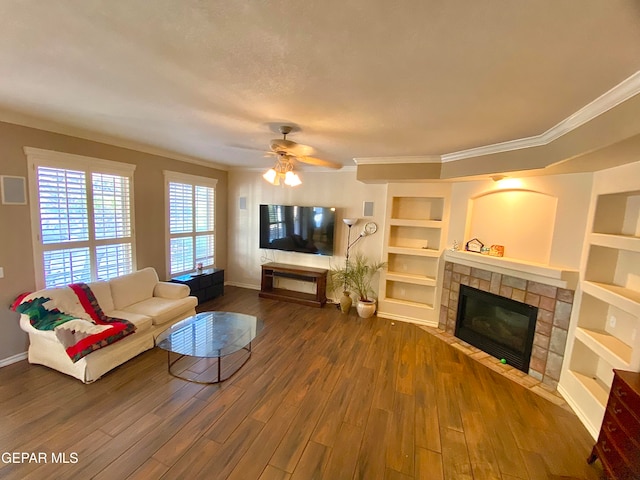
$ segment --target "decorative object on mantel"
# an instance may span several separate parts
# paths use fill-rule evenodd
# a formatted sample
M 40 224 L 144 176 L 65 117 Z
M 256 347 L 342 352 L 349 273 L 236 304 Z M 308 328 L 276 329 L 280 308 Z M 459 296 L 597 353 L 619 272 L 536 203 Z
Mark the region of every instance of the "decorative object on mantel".
M 482 249 L 484 245 L 479 239 L 475 238 L 474 238 L 470 240 L 465 244 L 465 250 L 468 251 L 477 253 L 481 253 Z
M 457 240 L 455 240 L 454 239 L 453 244 L 451 248 L 451 251 L 458 251 L 459 249 L 459 244 Z
M 504 255 L 504 246 L 502 245 L 492 245 L 490 248 L 489 255 L 492 256 L 499 257 L 503 257 Z
M 480 253 L 483 255 L 489 255 L 490 249 L 489 247 L 484 246 L 482 247 L 481 248 Z

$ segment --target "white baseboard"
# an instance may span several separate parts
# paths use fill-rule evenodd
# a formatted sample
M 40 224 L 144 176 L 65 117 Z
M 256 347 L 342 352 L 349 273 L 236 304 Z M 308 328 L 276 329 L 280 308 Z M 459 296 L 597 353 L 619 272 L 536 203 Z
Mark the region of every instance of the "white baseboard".
M 251 289 L 256 290 L 260 290 L 260 285 L 247 284 L 235 282 L 225 282 L 225 285 L 233 286 L 243 288 Z
M 593 438 L 597 440 L 600 430 L 597 426 L 594 426 L 588 417 L 583 411 L 580 407 L 563 387 L 560 383 L 556 388 L 558 392 L 565 400 Z
M 4 359 L 0 359 L 0 368 L 3 367 L 10 365 L 19 361 L 27 359 L 28 354 L 26 353 L 28 352 L 23 352 Z

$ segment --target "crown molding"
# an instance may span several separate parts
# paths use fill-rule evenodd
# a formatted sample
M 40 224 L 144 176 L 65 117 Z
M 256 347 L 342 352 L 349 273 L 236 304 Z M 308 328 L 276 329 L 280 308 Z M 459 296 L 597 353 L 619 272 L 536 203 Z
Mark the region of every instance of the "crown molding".
M 603 114 L 640 93 L 640 70 L 632 75 L 579 110 L 540 135 L 533 136 L 455 152 L 442 155 L 442 162 L 444 163 L 481 156 L 502 153 L 527 148 L 543 146 L 552 142 Z
M 295 168 L 295 170 L 300 172 L 307 173 L 313 172 L 318 173 L 334 173 L 357 172 L 356 166 L 344 166 L 339 169 L 327 168 L 329 167 L 314 166 L 308 165 L 310 166 L 300 167 L 299 164 Z M 229 168 L 229 172 L 263 172 L 270 167 L 269 166 L 259 167 L 233 166 Z
M 392 164 L 426 163 L 442 163 L 442 158 L 438 155 L 424 155 L 420 156 L 405 156 L 383 157 L 359 157 L 353 158 L 354 163 L 357 165 Z
M 181 154 L 160 148 L 154 147 L 141 143 L 127 140 L 114 136 L 63 125 L 50 121 L 12 112 L 4 111 L 0 111 L 0 122 L 4 122 L 12 124 L 67 136 L 78 138 L 111 146 L 135 151 L 210 168 L 225 171 L 229 170 L 229 166 L 219 163 L 205 160 Z

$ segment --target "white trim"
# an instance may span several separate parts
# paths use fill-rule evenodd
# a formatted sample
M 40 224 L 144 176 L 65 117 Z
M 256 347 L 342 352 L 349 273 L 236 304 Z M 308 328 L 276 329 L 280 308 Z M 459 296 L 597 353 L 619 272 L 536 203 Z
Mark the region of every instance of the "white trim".
M 539 135 L 454 152 L 442 155 L 443 163 L 469 158 L 546 145 L 556 140 L 566 134 L 576 129 L 640 93 L 640 71 L 638 71 L 576 112 L 549 129 L 545 132 Z
M 505 257 L 496 257 L 463 251 L 456 251 L 446 250 L 444 253 L 444 259 L 450 262 L 457 263 L 474 268 L 478 268 L 537 282 L 562 288 L 575 290 L 578 278 L 578 271 L 567 267 L 560 267 L 542 264 Z
M 295 168 L 297 172 L 310 173 L 333 173 L 356 172 L 357 168 L 355 165 L 343 166 L 337 169 L 319 166 L 302 166 L 298 162 Z M 263 167 L 255 167 L 233 166 L 229 168 L 229 172 L 260 172 L 264 173 L 271 166 Z
M 0 368 L 13 364 L 26 359 L 28 358 L 28 352 L 24 352 L 2 359 L 0 359 Z
M 557 392 L 561 395 L 594 439 L 595 441 L 598 437 L 599 433 L 599 428 L 592 425 L 591 420 L 574 400 L 564 387 L 559 383 L 556 388 Z
M 249 289 L 256 290 L 261 290 L 261 286 L 260 285 L 250 284 L 235 282 L 229 281 L 231 282 L 225 282 L 225 286 L 231 286 Z
M 435 164 L 442 163 L 442 157 L 438 155 L 423 155 L 419 156 L 409 156 L 379 157 L 356 157 L 352 159 L 356 165 L 383 164 L 413 164 L 433 163 Z
M 202 186 L 206 186 L 215 188 L 219 179 L 194 175 L 166 170 L 163 170 L 164 177 L 166 182 L 174 181 L 175 182 L 183 182 L 194 185 Z
M 36 163 L 43 166 L 52 166 L 60 168 L 77 168 L 81 166 L 92 172 L 101 173 L 115 173 L 124 174 L 132 177 L 132 173 L 137 169 L 135 164 L 114 161 L 80 155 L 25 146 L 23 150 L 28 159 L 30 165 Z
M 640 70 L 632 75 L 571 115 L 541 134 L 468 149 L 439 155 L 379 157 L 357 157 L 352 159 L 356 165 L 431 163 L 446 163 L 471 158 L 508 152 L 528 148 L 544 146 L 587 123 L 640 93 Z
M 195 232 L 195 230 L 186 234 L 174 235 L 170 234 L 170 183 L 182 183 L 194 186 L 205 187 L 213 189 L 214 197 L 213 201 L 214 205 L 214 218 L 213 231 L 209 231 L 213 236 L 214 246 L 213 257 L 214 265 L 205 265 L 205 268 L 211 267 L 215 267 L 215 263 L 218 257 L 218 249 L 217 235 L 216 231 L 218 222 L 216 212 L 218 201 L 217 185 L 218 179 L 194 175 L 167 170 L 163 170 L 165 193 L 164 191 L 165 203 L 164 201 L 165 209 L 164 215 L 165 223 L 165 265 L 167 274 L 171 277 L 184 274 L 189 272 L 171 272 L 171 253 L 170 246 L 171 238 L 175 238 L 183 236 L 193 238 L 195 243 L 196 233 L 203 234 L 208 232 Z
M 37 168 L 44 167 L 84 171 L 88 176 L 86 187 L 90 239 L 85 242 L 70 242 L 65 244 L 67 248 L 71 248 L 70 243 L 74 246 L 86 244 L 92 251 L 91 258 L 95 260 L 95 247 L 102 244 L 131 243 L 132 268 L 135 272 L 137 264 L 134 173 L 136 165 L 127 163 L 111 161 L 98 158 L 24 146 L 23 149 L 27 157 L 31 226 L 36 288 L 40 289 L 45 288 L 45 280 L 43 258 L 44 247 L 41 241 L 40 206 L 38 187 Z M 122 237 L 106 241 L 94 239 L 93 197 L 91 179 L 92 173 L 112 175 L 118 175 L 129 179 L 130 224 L 131 232 L 130 237 Z M 95 266 L 93 261 L 90 269 L 95 273 Z M 50 243 L 48 247 L 54 246 Z
M 95 132 L 91 132 L 75 128 L 68 125 L 62 125 L 45 120 L 14 112 L 0 112 L 0 120 L 9 123 L 26 127 L 78 138 L 83 139 L 137 152 L 197 165 L 218 170 L 227 171 L 230 167 L 224 164 L 204 159 L 178 153 L 160 148 L 154 147 L 137 142 L 133 140 L 126 140 L 108 135 Z

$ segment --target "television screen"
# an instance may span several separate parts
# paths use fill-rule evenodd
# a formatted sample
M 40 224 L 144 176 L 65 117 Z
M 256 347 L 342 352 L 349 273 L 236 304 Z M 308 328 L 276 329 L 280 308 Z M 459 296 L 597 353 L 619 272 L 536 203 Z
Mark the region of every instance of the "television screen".
M 335 208 L 280 205 L 264 205 L 260 206 L 260 248 L 281 250 L 322 255 L 333 255 L 334 245 Z

